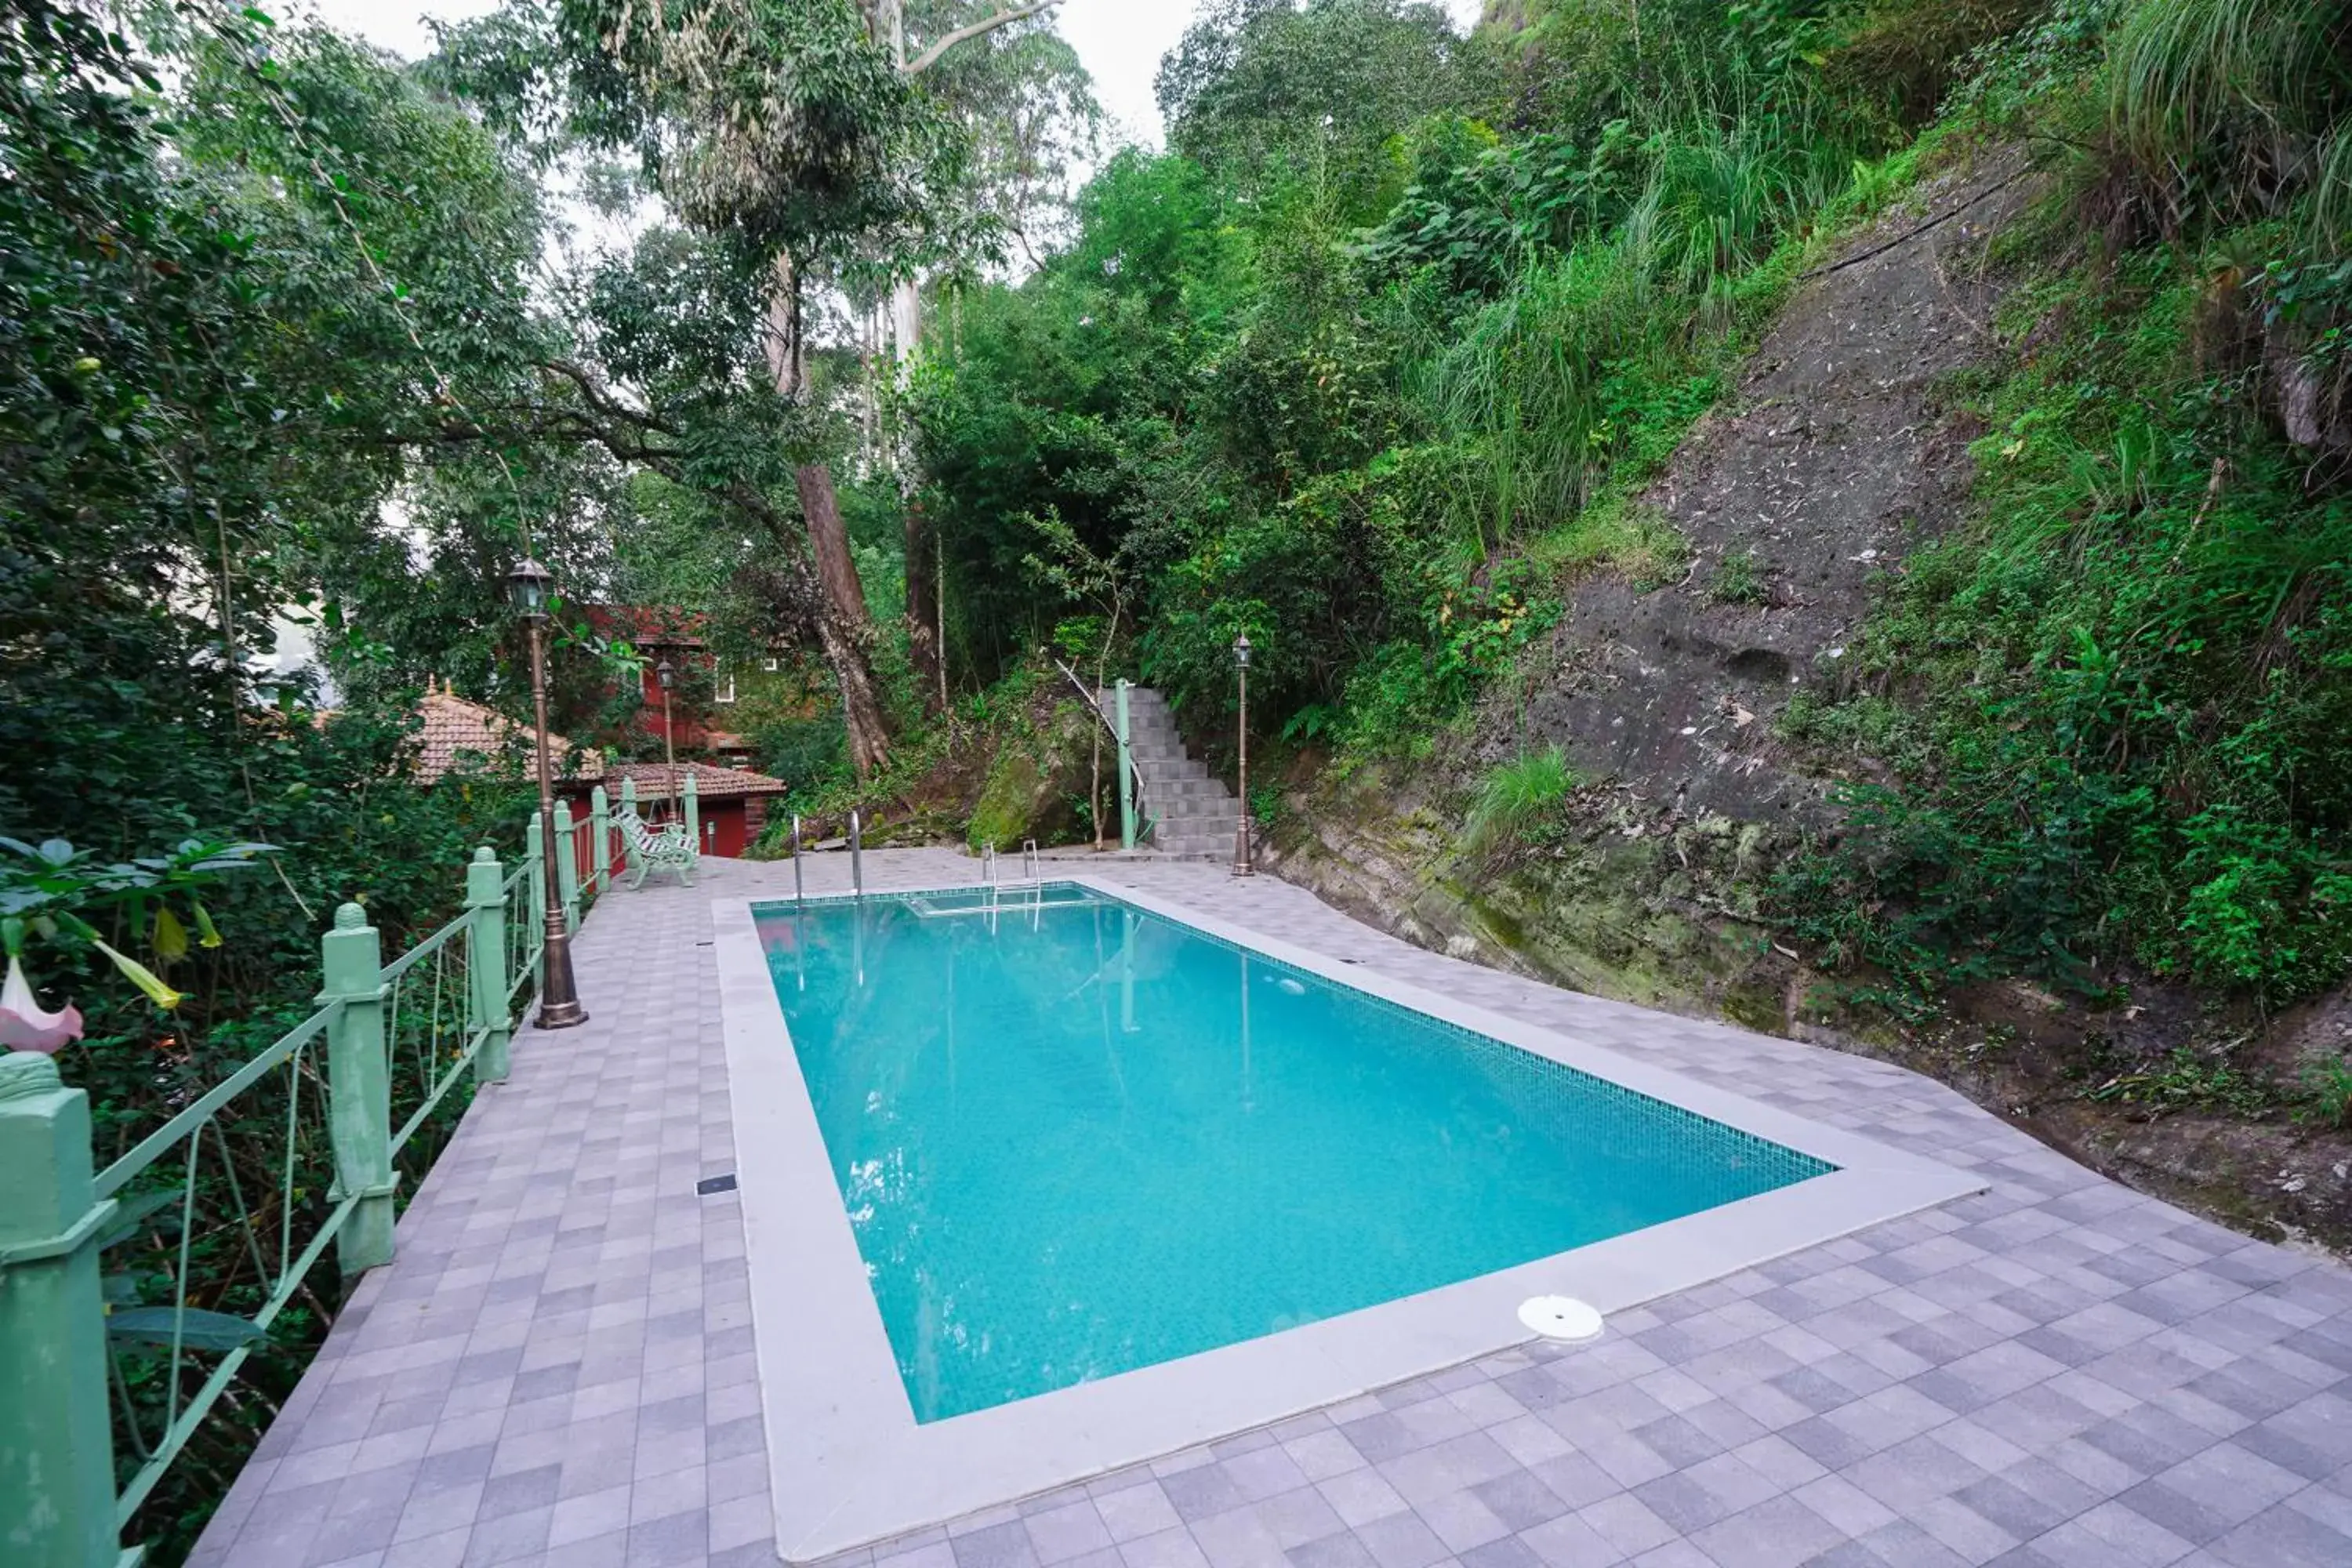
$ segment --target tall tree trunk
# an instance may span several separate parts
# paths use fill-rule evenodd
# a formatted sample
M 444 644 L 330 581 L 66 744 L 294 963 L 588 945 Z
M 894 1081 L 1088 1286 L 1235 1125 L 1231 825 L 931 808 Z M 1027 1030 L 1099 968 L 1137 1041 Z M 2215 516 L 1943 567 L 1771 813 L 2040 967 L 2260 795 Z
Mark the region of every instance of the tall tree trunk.
M 870 661 L 873 630 L 842 521 L 830 468 L 821 463 L 799 466 L 794 476 L 823 594 L 815 621 L 820 645 L 841 686 L 854 766 L 862 780 L 887 763 L 889 736 Z M 799 281 L 792 257 L 780 253 L 774 264 L 764 346 L 778 395 L 797 401 L 808 394 Z M 901 71 L 917 75 L 956 44 L 1049 8 L 1054 0 L 1013 5 L 992 16 L 946 34 L 911 63 L 906 54 L 903 0 L 866 0 L 869 24 Z M 893 312 L 899 327 L 898 360 L 903 366 L 920 331 L 920 291 L 911 281 L 894 291 Z
M 861 782 L 887 763 L 889 752 L 888 729 L 869 657 L 874 637 L 828 465 L 814 463 L 799 466 L 794 476 L 824 599 L 815 620 L 820 645 L 841 689 L 853 766 Z
M 828 465 L 818 463 L 798 466 L 794 475 L 822 597 L 813 616 L 820 647 L 841 689 L 853 765 L 860 781 L 887 763 L 889 747 L 887 726 L 870 658 L 874 637 Z M 780 397 L 798 402 L 808 395 L 799 280 L 791 255 L 780 253 L 774 262 L 762 343 L 773 386 Z
M 909 278 L 894 286 L 891 300 L 891 311 L 898 386 L 903 391 L 908 383 L 913 359 L 919 347 L 922 327 L 923 309 L 920 284 Z
M 799 282 L 794 262 L 789 253 L 780 252 L 774 260 L 761 338 L 773 387 L 779 396 L 796 403 L 806 395 L 808 389 Z
M 940 587 L 936 573 L 936 531 L 918 500 L 909 498 L 904 511 L 905 617 L 909 642 L 909 658 L 928 711 L 937 713 L 944 707 L 943 648 L 939 646 L 935 631 Z

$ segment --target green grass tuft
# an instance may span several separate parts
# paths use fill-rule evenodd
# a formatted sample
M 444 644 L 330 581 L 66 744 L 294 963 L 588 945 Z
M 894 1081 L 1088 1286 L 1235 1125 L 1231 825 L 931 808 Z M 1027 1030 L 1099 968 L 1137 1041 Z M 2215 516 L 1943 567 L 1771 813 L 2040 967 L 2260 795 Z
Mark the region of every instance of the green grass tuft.
M 1524 837 L 1529 829 L 1564 800 L 1578 781 L 1560 746 L 1554 745 L 1496 766 L 1486 776 L 1465 823 L 1463 846 L 1473 859 L 1490 860 L 1508 845 Z

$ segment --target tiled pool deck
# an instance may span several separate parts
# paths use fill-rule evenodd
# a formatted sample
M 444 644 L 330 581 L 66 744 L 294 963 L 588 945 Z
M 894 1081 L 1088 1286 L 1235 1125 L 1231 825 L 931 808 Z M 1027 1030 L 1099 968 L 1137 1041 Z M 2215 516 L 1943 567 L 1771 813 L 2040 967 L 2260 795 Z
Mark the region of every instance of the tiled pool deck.
M 1946 1563 L 2345 1568 L 2352 1563 L 2352 1271 L 2234 1234 L 2097 1177 L 1928 1080 L 1880 1063 L 1561 992 L 1408 947 L 1268 877 L 1240 884 L 1204 865 L 1087 863 L 1090 873 L 1660 1065 L 1984 1175 L 1991 1190 L 1615 1316 L 1601 1342 L 1573 1350 L 1532 1346 L 835 1561 L 903 1568 L 1528 1568 L 1635 1563 L 1643 1568 L 1930 1568 Z M 205 1537 L 194 1562 L 221 1568 L 443 1568 L 506 1563 L 567 1568 L 730 1568 L 776 1562 L 737 1198 L 696 1195 L 697 1180 L 735 1169 L 709 904 L 791 890 L 790 867 L 709 862 L 697 887 L 615 894 L 590 920 L 578 946 L 586 1027 L 518 1037 L 512 1082 L 481 1099 L 400 1226 L 397 1260 L 369 1278 Z M 971 867 L 943 851 L 869 854 L 868 888 L 931 884 Z M 810 891 L 845 886 L 845 859 L 811 859 Z

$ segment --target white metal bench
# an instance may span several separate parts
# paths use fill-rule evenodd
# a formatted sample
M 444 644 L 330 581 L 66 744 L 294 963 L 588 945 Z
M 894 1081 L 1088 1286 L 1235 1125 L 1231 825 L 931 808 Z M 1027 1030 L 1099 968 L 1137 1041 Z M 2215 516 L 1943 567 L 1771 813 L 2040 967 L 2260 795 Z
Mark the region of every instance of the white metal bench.
M 635 811 L 623 811 L 617 815 L 627 855 L 635 867 L 627 885 L 635 890 L 650 871 L 676 871 L 684 886 L 690 888 L 698 852 L 682 823 L 667 823 L 657 829 L 649 826 Z

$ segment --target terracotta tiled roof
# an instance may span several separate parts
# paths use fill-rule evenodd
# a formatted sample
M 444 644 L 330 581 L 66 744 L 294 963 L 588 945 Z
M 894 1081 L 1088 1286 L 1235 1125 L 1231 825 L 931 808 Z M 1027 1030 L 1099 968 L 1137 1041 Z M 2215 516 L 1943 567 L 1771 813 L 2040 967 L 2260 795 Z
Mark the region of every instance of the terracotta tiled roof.
M 530 734 L 490 710 L 455 697 L 445 688 L 429 686 L 418 707 L 424 723 L 419 737 L 421 751 L 414 773 L 418 783 L 433 784 L 461 764 L 480 765 L 499 760 L 511 751 L 527 764 Z M 561 779 L 593 781 L 607 776 L 604 758 L 593 752 L 571 758 L 571 743 L 562 736 L 550 734 L 551 749 Z
M 681 791 L 685 778 L 691 772 L 699 799 L 782 794 L 789 786 L 782 781 L 747 770 L 725 768 L 707 763 L 681 762 L 675 768 Z M 640 802 L 669 798 L 671 769 L 663 762 L 614 764 L 605 776 L 612 784 L 624 778 L 635 778 Z

